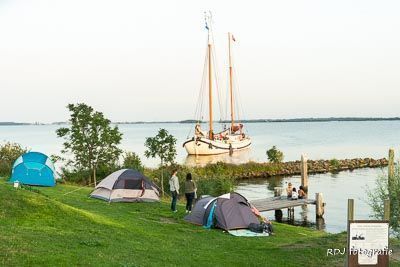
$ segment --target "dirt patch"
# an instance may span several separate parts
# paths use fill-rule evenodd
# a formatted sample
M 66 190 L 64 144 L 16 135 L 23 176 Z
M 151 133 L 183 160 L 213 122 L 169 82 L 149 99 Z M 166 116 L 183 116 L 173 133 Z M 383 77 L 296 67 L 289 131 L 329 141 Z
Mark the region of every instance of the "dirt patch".
M 176 223 L 175 219 L 163 217 L 160 217 L 160 222 L 170 224 L 176 224 Z

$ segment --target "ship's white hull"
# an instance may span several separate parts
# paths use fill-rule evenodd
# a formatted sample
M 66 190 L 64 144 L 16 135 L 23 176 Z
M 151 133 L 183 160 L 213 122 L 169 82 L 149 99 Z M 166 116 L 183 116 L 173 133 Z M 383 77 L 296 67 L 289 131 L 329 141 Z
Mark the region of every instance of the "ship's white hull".
M 231 153 L 242 150 L 250 148 L 251 144 L 250 138 L 245 138 L 241 140 L 211 140 L 207 138 L 201 137 L 197 137 L 186 141 L 183 145 L 189 155 L 214 155 L 227 153 Z

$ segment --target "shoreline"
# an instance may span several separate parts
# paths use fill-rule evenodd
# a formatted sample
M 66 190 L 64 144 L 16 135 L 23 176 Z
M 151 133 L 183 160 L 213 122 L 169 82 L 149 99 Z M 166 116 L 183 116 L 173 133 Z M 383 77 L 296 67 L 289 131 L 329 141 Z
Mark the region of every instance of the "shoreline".
M 233 183 L 237 183 L 239 181 L 255 179 L 262 179 L 274 177 L 301 175 L 300 169 L 301 161 L 292 161 L 280 163 L 274 163 L 266 162 L 262 163 L 256 162 L 249 162 L 240 164 L 236 164 L 221 162 L 213 163 L 201 166 L 174 165 L 165 167 L 161 172 L 168 173 L 177 168 L 183 174 L 191 172 L 198 181 L 212 181 L 219 182 L 227 180 Z M 307 160 L 308 174 L 329 173 L 366 168 L 380 168 L 388 166 L 388 160 L 385 158 L 376 159 L 370 158 L 355 158 L 351 159 L 312 160 Z M 160 167 L 154 168 L 145 167 L 144 174 L 158 181 L 161 171 Z M 180 180 L 184 181 L 183 175 Z
M 307 160 L 308 174 L 330 173 L 334 173 L 342 171 L 352 170 L 364 168 L 373 168 L 386 167 L 388 164 L 388 160 L 385 158 L 378 159 L 368 158 L 355 158 L 351 159 L 344 159 L 340 160 L 336 159 L 326 160 Z M 241 177 L 237 177 L 236 179 L 243 180 L 247 179 L 260 178 L 266 178 L 278 176 L 287 176 L 300 175 L 301 173 L 300 167 L 301 161 L 292 161 L 280 163 L 276 163 L 275 166 L 278 167 L 270 170 L 261 171 L 257 172 L 250 172 L 242 174 Z M 259 163 L 267 166 L 275 163 Z

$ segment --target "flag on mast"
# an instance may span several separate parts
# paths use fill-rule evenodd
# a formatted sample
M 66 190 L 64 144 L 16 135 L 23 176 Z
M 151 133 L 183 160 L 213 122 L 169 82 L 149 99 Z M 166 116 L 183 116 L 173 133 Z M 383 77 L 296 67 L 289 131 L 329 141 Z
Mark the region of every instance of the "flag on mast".
M 233 34 L 231 35 L 232 37 L 232 39 L 235 43 L 236 41 L 236 40 Z
M 208 21 L 209 22 L 211 23 L 211 11 L 208 11 L 208 15 L 207 12 L 204 12 L 205 26 L 205 28 L 209 31 Z

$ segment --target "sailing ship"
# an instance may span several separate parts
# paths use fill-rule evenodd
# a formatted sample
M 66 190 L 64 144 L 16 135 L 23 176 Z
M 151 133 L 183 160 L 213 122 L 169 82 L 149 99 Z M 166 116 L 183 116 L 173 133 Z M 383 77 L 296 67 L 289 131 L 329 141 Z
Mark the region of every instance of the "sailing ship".
M 195 125 L 194 136 L 183 143 L 183 145 L 189 155 L 214 155 L 227 153 L 231 154 L 236 151 L 247 149 L 251 146 L 251 140 L 249 136 L 245 134 L 243 124 L 235 121 L 235 99 L 233 87 L 234 75 L 232 60 L 231 47 L 231 42 L 235 40 L 232 34 L 228 32 L 229 78 L 229 89 L 230 111 L 230 126 L 228 127 L 224 126 L 223 130 L 219 132 L 214 132 L 213 103 L 213 78 L 213 68 L 215 59 L 214 55 L 212 29 L 211 15 L 206 16 L 206 28 L 208 32 L 206 60 L 203 75 L 203 81 L 207 81 L 202 84 L 201 92 L 204 87 L 208 87 L 208 113 L 209 117 L 208 124 L 208 131 L 201 128 L 200 118 Z

